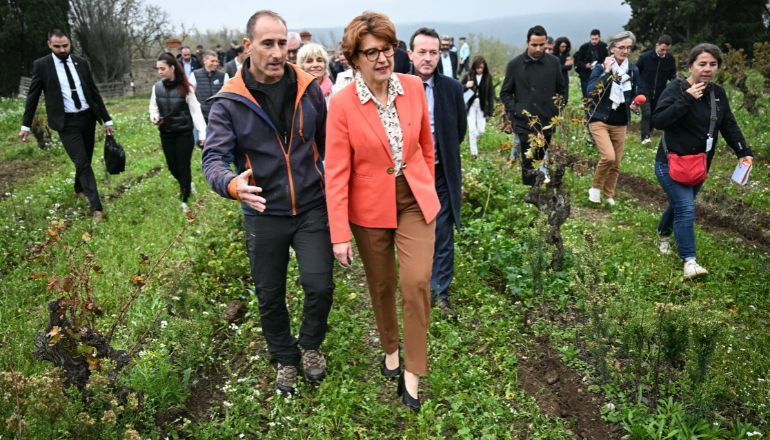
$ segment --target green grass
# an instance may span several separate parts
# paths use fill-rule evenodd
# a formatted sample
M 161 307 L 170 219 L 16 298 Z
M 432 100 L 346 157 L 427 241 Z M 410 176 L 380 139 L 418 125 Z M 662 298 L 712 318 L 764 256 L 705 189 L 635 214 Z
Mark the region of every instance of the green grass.
M 704 379 L 693 381 L 698 352 L 691 348 L 683 354 L 683 364 L 669 370 L 672 381 L 664 383 L 662 394 L 688 404 L 686 426 L 705 421 L 727 427 L 739 417 L 755 430 L 766 430 L 770 396 L 764 374 L 768 371 L 768 257 L 731 237 L 695 230 L 700 262 L 710 271 L 708 278 L 683 283 L 677 256 L 659 256 L 653 240 L 660 214 L 622 194 L 614 210 L 592 208 L 584 195 L 592 176 L 566 175 L 581 215 L 574 214 L 562 229 L 568 249 L 563 272 L 549 274 L 545 283 L 549 317 L 544 321 L 532 303 L 532 252 L 528 225 L 537 210 L 523 201 L 520 169 L 506 165 L 498 146 L 510 137 L 489 126 L 480 143 L 481 158 L 471 163 L 467 143 L 463 144 L 464 188 L 470 193 L 462 208 L 464 230 L 456 236 L 456 270 L 452 290 L 454 304 L 462 315 L 458 323 L 441 321 L 434 310 L 429 329 L 429 375 L 421 381 L 422 413 L 409 414 L 396 399 L 395 386 L 378 375 L 381 350 L 361 266 L 335 272 L 337 287 L 324 349 L 329 367 L 327 379 L 317 388 L 301 384 L 296 398 L 278 397 L 272 391 L 275 369 L 261 334 L 257 302 L 250 279 L 239 205 L 212 194 L 200 172 L 200 149 L 193 156 L 193 176 L 199 193 L 200 213 L 190 225 L 179 207 L 177 183 L 166 169 L 157 131 L 147 118 L 147 98 L 114 100 L 108 103 L 115 122 L 117 139 L 127 151 L 127 171 L 115 177 L 105 174 L 99 139 L 94 161 L 100 193 L 107 195 L 124 185 L 130 186 L 120 197 L 104 201 L 108 219 L 94 228 L 91 241 L 85 245 L 105 272 L 93 277 L 93 288 L 106 313 L 95 325 L 105 333 L 132 288 L 131 275 L 148 271 L 139 254 L 145 253 L 152 263 L 186 225 L 181 245 L 174 246 L 120 324 L 113 346 L 130 350 L 159 313 L 168 294 L 174 317 L 164 311 L 118 383 L 137 390 L 138 407 L 131 400 L 95 386 L 94 400 L 86 406 L 72 395 L 53 406 L 46 364 L 31 358 L 33 335 L 46 325 L 45 302 L 56 297 L 42 282 L 27 280 L 31 272 L 58 272 L 66 266 L 59 256 L 50 269 L 29 260 L 29 249 L 43 242 L 52 219 L 67 219 L 62 239 L 74 245 L 91 226 L 86 203 L 72 194 L 74 168 L 57 141 L 48 152 L 16 142 L 22 102 L 0 101 L 0 158 L 30 163 L 45 162 L 49 167 L 0 200 L 0 287 L 0 332 L 7 337 L 15 368 L 30 380 L 22 391 L 26 438 L 86 438 L 122 439 L 127 431 L 138 430 L 143 438 L 229 439 L 236 438 L 463 438 L 576 438 L 571 420 L 547 416 L 520 383 L 521 356 L 532 354 L 538 336 L 548 337 L 570 365 L 588 377 L 592 394 L 617 408 L 603 413 L 608 421 L 619 423 L 634 409 L 633 420 L 653 420 L 636 404 L 650 393 L 635 388 L 634 360 L 643 355 L 642 382 L 651 383 L 655 345 L 650 337 L 641 354 L 634 351 L 633 336 L 640 323 L 652 335 L 656 304 L 666 302 L 682 312 L 681 322 L 698 323 L 706 318 L 721 330 Z M 588 249 L 582 232 L 592 231 L 601 257 L 596 268 L 602 282 L 603 321 L 609 331 L 606 359 L 598 359 L 589 343 L 598 323 L 587 313 L 597 299 L 576 284 L 574 272 L 585 264 Z M 741 190 L 720 176 L 735 163 L 722 144 L 707 187 L 743 200 L 753 196 L 752 208 L 767 210 L 763 183 Z M 629 133 L 622 170 L 656 183 L 652 170 L 654 147 L 640 144 L 637 133 Z M 287 301 L 294 330 L 300 324 L 303 297 L 295 259 L 289 269 Z M 0 377 L 0 419 L 9 421 L 16 407 L 13 386 L 7 375 Z M 222 317 L 227 302 L 241 298 L 248 308 L 245 321 L 229 327 Z M 760 166 L 752 172 L 752 182 L 765 182 L 768 172 Z M 162 170 L 136 184 L 137 177 L 160 165 Z M 748 132 L 756 128 L 738 111 L 739 120 Z M 0 435 L 11 437 L 14 428 L 1 424 Z M 621 366 L 602 373 L 599 361 Z M 573 80 L 571 95 L 575 104 L 580 91 Z M 1 353 L 2 370 L 7 372 L 8 356 Z M 596 158 L 595 150 L 583 148 L 584 155 Z M 111 423 L 107 410 L 117 414 L 117 423 Z M 719 438 L 749 438 L 722 433 Z

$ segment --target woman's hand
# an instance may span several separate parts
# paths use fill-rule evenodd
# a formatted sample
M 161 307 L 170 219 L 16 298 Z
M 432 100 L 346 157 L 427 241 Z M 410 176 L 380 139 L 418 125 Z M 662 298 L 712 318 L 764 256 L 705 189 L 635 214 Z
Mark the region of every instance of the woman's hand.
M 153 124 L 156 125 L 161 125 L 163 123 L 163 119 L 158 120 L 157 118 L 153 118 Z
M 336 259 L 343 267 L 350 268 L 353 256 L 351 243 L 352 242 L 348 241 L 343 243 L 337 243 L 333 244 L 333 252 Z
M 565 63 L 565 65 L 572 66 L 573 64 L 572 58 L 571 57 L 567 57 Z
M 604 69 L 605 73 L 609 73 L 611 71 L 611 67 L 613 59 L 613 58 L 609 56 L 605 58 L 604 65 Z
M 706 86 L 706 83 L 697 83 L 689 88 L 687 91 L 689 93 L 695 98 L 698 99 L 702 97 Z
M 465 87 L 469 89 L 473 87 L 473 81 L 468 81 L 465 86 Z
M 636 112 L 638 108 L 637 104 L 635 102 L 631 102 L 633 103 L 629 106 L 630 110 Z
M 199 144 L 201 147 L 205 146 L 205 139 L 199 139 Z
M 753 157 L 751 156 L 746 156 L 739 159 L 739 163 L 743 163 L 744 161 L 746 162 L 753 163 Z

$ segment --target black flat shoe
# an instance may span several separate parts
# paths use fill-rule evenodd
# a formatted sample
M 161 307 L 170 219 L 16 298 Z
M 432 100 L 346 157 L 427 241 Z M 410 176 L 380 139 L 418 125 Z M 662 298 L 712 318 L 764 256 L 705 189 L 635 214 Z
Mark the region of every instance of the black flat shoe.
M 401 397 L 403 393 L 403 403 L 412 410 L 418 412 L 420 411 L 421 405 L 419 399 L 412 397 L 406 389 L 405 382 L 404 374 L 403 373 L 399 376 L 399 380 L 397 390 L 397 395 Z

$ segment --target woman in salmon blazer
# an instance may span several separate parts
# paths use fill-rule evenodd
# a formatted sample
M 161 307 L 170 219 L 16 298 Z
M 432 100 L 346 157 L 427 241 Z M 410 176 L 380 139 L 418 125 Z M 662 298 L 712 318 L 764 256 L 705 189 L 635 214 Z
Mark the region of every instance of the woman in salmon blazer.
M 427 102 L 421 81 L 417 76 L 393 74 L 394 56 L 398 42 L 394 26 L 384 14 L 366 12 L 351 21 L 345 29 L 342 46 L 345 56 L 355 72 L 355 80 L 332 97 L 327 118 L 326 158 L 326 190 L 332 242 L 336 259 L 347 268 L 352 260 L 351 232 L 355 239 L 365 271 L 384 355 L 381 372 L 387 378 L 399 378 L 398 394 L 410 409 L 419 410 L 418 379 L 427 373 L 427 332 L 431 305 L 430 284 L 435 232 L 435 218 L 440 208 L 434 181 L 434 150 Z M 402 300 L 405 370 L 401 372 L 399 356 L 399 329 L 396 305 L 396 291 L 399 280 Z M 399 270 L 397 275 L 395 249 L 398 248 Z

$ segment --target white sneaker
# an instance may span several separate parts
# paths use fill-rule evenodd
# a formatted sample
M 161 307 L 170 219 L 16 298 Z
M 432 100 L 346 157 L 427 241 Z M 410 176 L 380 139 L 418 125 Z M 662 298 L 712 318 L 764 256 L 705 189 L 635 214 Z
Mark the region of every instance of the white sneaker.
M 183 210 L 183 212 L 187 213 L 190 209 L 188 205 L 187 204 L 183 202 L 181 205 Z
M 667 255 L 672 253 L 670 242 L 668 237 L 662 238 L 658 237 L 659 247 L 660 254 Z
M 651 142 L 651 138 L 647 138 L 641 141 L 642 144 L 646 144 Z
M 195 185 L 192 181 L 191 183 L 191 194 L 197 194 L 195 187 Z
M 608 198 L 604 200 L 611 206 L 614 206 L 615 204 L 615 202 L 613 198 Z
M 689 260 L 684 265 L 684 273 L 683 275 L 685 279 L 689 279 L 697 277 L 706 275 L 708 273 L 706 269 L 702 268 L 695 260 Z
M 596 188 L 593 188 L 589 189 L 589 199 L 591 202 L 598 203 L 596 204 L 601 203 L 601 189 Z
M 544 180 L 544 184 L 547 184 L 551 181 L 550 180 L 547 176 Z

